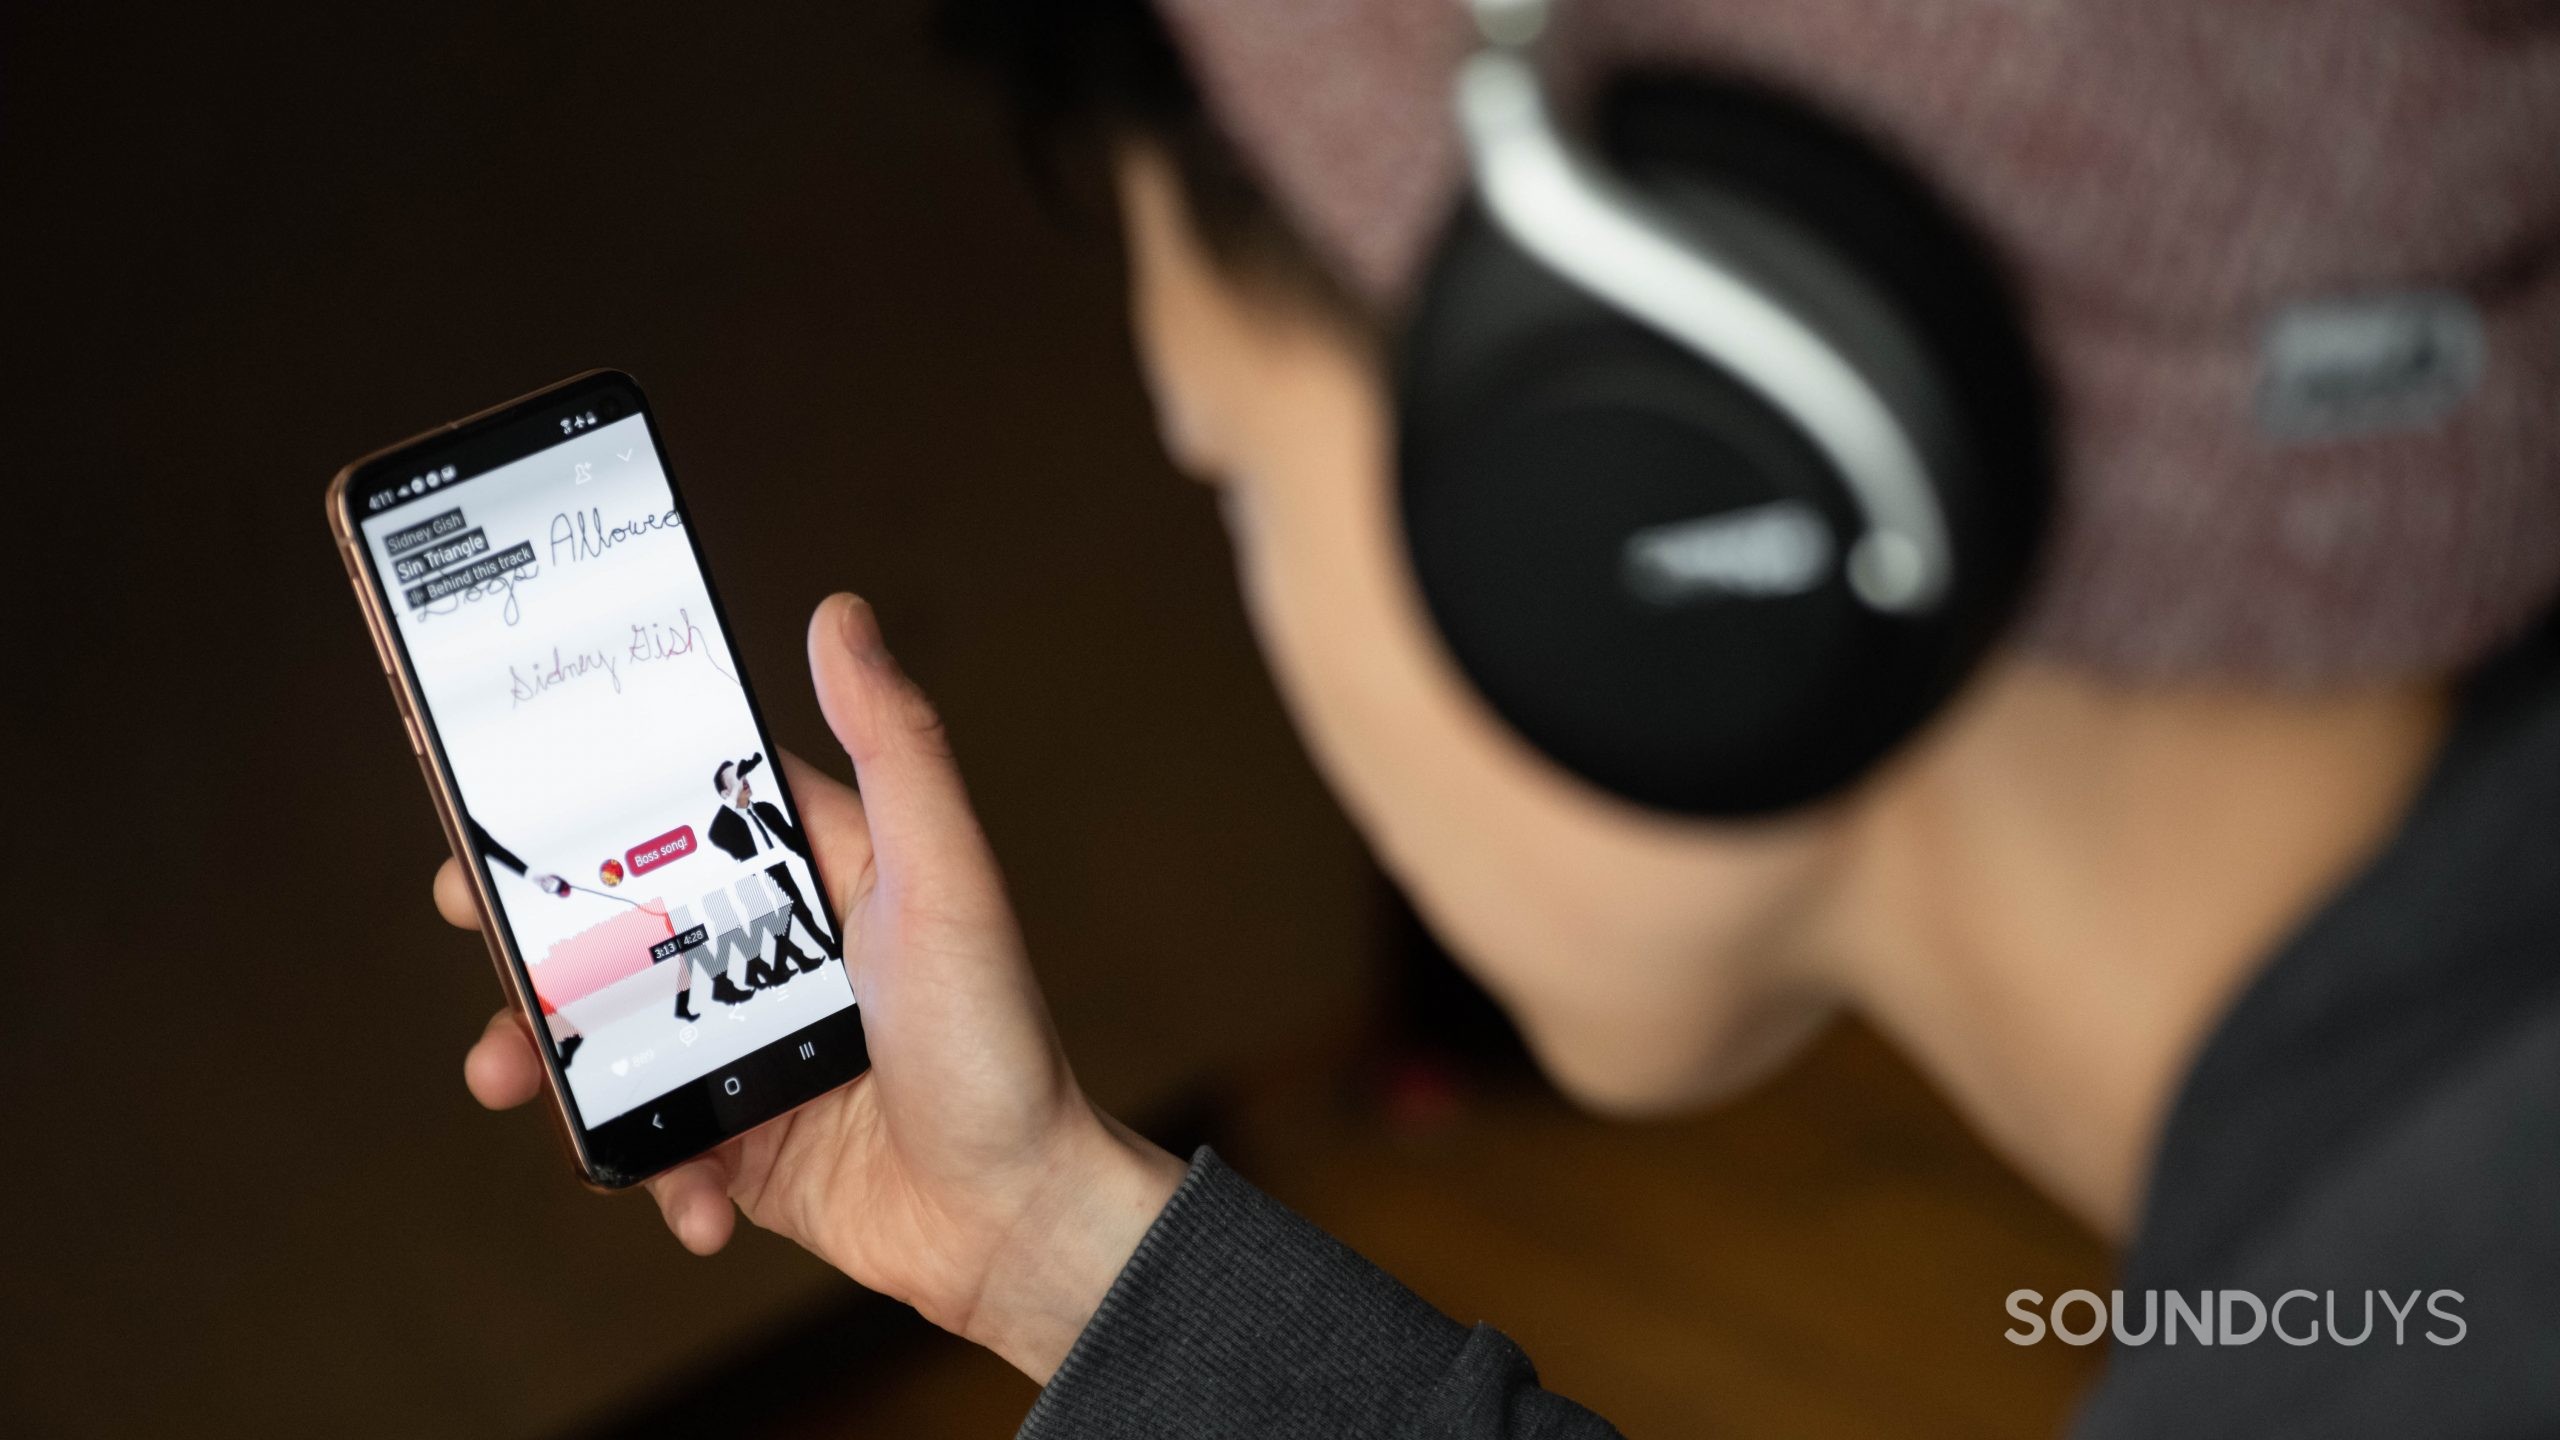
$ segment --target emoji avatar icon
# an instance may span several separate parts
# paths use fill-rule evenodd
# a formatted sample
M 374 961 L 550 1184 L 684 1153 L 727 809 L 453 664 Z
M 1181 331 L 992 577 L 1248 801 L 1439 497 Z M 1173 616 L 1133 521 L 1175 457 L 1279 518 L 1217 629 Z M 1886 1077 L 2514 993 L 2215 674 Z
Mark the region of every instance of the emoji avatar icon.
M 606 858 L 599 867 L 599 876 L 602 883 L 609 887 L 619 886 L 624 877 L 624 868 L 619 860 L 612 858 Z

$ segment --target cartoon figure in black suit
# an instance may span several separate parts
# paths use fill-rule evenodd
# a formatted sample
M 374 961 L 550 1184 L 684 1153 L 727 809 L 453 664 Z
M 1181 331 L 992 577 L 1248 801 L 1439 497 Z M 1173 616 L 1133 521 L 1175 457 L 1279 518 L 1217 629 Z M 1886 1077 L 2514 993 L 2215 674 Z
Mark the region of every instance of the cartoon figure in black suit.
M 811 858 L 805 839 L 777 805 L 755 800 L 748 776 L 764 762 L 760 752 L 739 761 L 725 761 L 715 769 L 714 784 L 722 803 L 705 830 L 711 844 L 744 862 L 771 855 L 766 873 L 790 904 L 792 921 L 805 931 L 819 953 L 813 957 L 793 942 L 789 923 L 778 937 L 774 965 L 767 970 L 760 960 L 749 962 L 748 979 L 758 988 L 785 983 L 793 976 L 795 963 L 800 972 L 812 972 L 840 953 L 834 940 L 819 929 L 815 912 L 807 903 L 781 853 L 786 850 L 807 862 Z
M 709 842 L 741 861 L 749 861 L 779 846 L 807 858 L 808 852 L 804 838 L 774 803 L 755 801 L 748 776 L 764 762 L 760 752 L 742 761 L 724 761 L 715 771 L 715 787 L 723 802 L 706 829 Z

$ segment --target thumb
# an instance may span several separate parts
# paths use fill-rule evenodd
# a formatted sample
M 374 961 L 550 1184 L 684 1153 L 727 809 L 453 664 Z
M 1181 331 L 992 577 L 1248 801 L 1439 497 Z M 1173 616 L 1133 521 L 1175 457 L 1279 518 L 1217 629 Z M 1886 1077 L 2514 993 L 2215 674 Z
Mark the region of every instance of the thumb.
M 935 709 L 887 651 L 872 606 L 856 595 L 840 593 L 821 603 L 809 627 L 808 650 L 816 693 L 824 718 L 853 762 L 874 849 L 874 863 L 881 883 L 895 888 L 902 879 L 949 883 L 992 873 L 992 858 L 971 808 L 943 727 Z

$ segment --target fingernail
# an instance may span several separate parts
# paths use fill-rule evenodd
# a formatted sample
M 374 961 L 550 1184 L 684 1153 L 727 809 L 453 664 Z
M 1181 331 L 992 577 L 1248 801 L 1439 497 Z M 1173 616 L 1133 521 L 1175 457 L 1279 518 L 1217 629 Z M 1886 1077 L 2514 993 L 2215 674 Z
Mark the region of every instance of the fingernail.
M 843 596 L 845 602 L 838 611 L 841 640 L 848 652 L 858 657 L 868 658 L 881 652 L 885 648 L 875 613 L 869 603 L 860 596 L 848 593 Z

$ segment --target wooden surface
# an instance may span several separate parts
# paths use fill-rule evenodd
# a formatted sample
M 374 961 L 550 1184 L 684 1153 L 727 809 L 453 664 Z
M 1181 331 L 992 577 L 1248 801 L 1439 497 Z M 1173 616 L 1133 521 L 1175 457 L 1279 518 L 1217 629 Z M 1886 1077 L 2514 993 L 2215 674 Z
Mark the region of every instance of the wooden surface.
M 2102 1356 L 2096 1349 L 2006 1343 L 2008 1291 L 2106 1287 L 2111 1262 L 2102 1247 L 2002 1168 L 1869 1031 L 1844 1027 L 1766 1090 L 1718 1113 L 1666 1124 L 1614 1125 L 1576 1114 L 1531 1085 L 1482 1097 L 1435 1127 L 1391 1128 L 1329 1068 L 1270 1075 L 1246 1088 L 1226 1153 L 1244 1172 L 1456 1317 L 1495 1324 L 1523 1345 L 1548 1385 L 1607 1416 L 1631 1437 L 1755 1436 L 1978 1440 L 2057 1435 Z M 842 1392 L 808 1403 L 768 1433 L 780 1440 L 886 1435 L 931 1440 L 1008 1436 L 1033 1399 L 1031 1387 L 993 1358 L 935 1332 L 914 1335 L 878 1365 L 851 1364 Z

